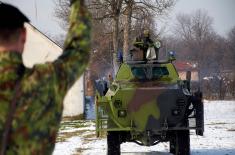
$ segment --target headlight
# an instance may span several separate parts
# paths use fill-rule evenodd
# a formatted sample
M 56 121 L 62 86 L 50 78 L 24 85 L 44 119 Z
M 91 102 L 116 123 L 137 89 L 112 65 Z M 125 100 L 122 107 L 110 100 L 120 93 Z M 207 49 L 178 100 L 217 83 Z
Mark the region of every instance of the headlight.
M 127 111 L 125 110 L 118 110 L 118 117 L 126 117 L 127 115 Z
M 173 109 L 172 111 L 172 115 L 175 116 L 179 116 L 181 112 L 180 109 Z

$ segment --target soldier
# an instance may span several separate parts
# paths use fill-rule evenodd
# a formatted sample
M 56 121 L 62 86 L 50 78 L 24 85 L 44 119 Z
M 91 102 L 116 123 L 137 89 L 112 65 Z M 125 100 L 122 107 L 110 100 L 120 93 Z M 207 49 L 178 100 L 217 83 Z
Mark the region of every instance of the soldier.
M 62 114 L 63 104 L 63 100 L 66 93 L 83 72 L 87 66 L 89 58 L 90 44 L 90 31 L 91 27 L 90 22 L 90 17 L 83 0 L 73 0 L 71 5 L 70 28 L 66 39 L 63 53 L 55 62 L 45 64 L 35 65 L 33 69 L 23 68 L 22 54 L 26 37 L 26 30 L 24 27 L 24 22 L 29 22 L 28 18 L 24 15 L 16 8 L 10 5 L 1 3 L 0 6 L 0 77 L 0 132 L 1 146 L 0 144 L 1 155 L 8 154 L 22 154 L 26 155 L 37 154 L 51 154 L 54 148 L 56 136 L 59 126 Z
M 147 52 L 149 48 L 154 47 L 152 48 L 156 51 L 154 51 L 155 57 L 154 59 L 158 59 L 158 52 L 160 47 L 157 47 L 154 43 L 150 37 L 150 35 L 149 30 L 144 30 L 143 34 L 141 36 L 137 37 L 135 43 L 134 41 L 134 46 L 142 50 L 143 52 L 143 60 L 148 60 L 146 59 L 147 55 Z

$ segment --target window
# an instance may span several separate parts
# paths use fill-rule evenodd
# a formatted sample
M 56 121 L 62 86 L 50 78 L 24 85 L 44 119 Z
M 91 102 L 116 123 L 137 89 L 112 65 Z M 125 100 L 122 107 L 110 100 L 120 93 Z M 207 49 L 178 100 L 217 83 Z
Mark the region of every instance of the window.
M 166 67 L 153 67 L 153 77 L 155 78 L 159 78 L 165 75 L 169 75 L 169 73 Z
M 133 75 L 138 79 L 142 80 L 146 79 L 146 75 L 143 67 L 133 67 L 132 70 Z
M 153 80 L 161 78 L 163 76 L 168 76 L 169 74 L 168 69 L 167 71 L 167 67 L 152 67 L 146 66 L 148 67 L 132 67 L 131 69 L 134 76 L 139 80 Z

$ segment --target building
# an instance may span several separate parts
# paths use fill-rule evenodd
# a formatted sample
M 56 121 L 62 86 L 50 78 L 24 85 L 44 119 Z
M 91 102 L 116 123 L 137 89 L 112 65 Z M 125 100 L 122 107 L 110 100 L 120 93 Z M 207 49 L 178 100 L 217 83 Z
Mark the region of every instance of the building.
M 33 26 L 29 24 L 26 24 L 27 34 L 27 38 L 23 55 L 23 60 L 26 67 L 32 68 L 34 64 L 38 64 L 42 63 L 49 62 L 56 60 L 58 56 L 62 54 L 62 48 L 60 47 L 54 42 L 38 30 Z M 84 113 L 84 79 L 82 75 L 77 81 L 69 91 L 66 96 L 64 102 L 64 108 L 63 115 L 64 117 L 71 116 L 76 116 L 80 115 Z
M 186 75 L 187 71 L 190 71 L 191 73 L 191 81 L 199 81 L 199 75 L 197 65 L 194 63 L 187 62 L 181 61 L 178 61 L 174 62 L 174 64 L 178 72 L 180 79 L 185 80 L 186 80 Z

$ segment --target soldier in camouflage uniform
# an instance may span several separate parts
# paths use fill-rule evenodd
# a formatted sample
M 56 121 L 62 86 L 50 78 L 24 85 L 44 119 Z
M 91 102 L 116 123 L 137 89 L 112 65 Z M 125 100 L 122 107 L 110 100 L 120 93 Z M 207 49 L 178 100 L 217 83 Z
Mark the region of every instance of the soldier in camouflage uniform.
M 159 48 L 161 47 L 157 47 L 154 42 L 150 37 L 150 33 L 149 30 L 144 30 L 143 34 L 142 34 L 138 37 L 136 39 L 134 43 L 134 46 L 142 50 L 143 52 L 143 60 L 146 61 L 147 59 L 146 60 L 147 50 L 151 47 L 153 47 L 155 51 L 156 57 L 155 59 L 157 60 L 158 58 Z
M 11 155 L 20 154 L 24 155 L 39 154 L 51 154 L 54 148 L 56 136 L 59 126 L 62 114 L 63 104 L 63 100 L 66 93 L 83 72 L 87 66 L 89 58 L 90 42 L 90 34 L 91 26 L 89 14 L 87 10 L 84 6 L 84 0 L 73 0 L 70 19 L 70 28 L 66 39 L 63 53 L 55 62 L 45 64 L 35 65 L 33 69 L 28 69 L 23 67 L 22 56 L 26 33 L 23 24 L 29 20 L 15 7 L 5 4 L 0 4 L 0 74 L 0 131 L 0 139 L 2 139 L 5 128 L 6 121 L 9 114 L 11 101 L 19 94 L 16 100 L 16 107 L 13 114 L 10 114 L 13 116 L 5 153 Z M 19 81 L 20 88 L 18 92 L 15 92 L 16 82 Z

